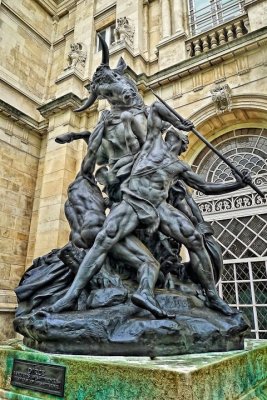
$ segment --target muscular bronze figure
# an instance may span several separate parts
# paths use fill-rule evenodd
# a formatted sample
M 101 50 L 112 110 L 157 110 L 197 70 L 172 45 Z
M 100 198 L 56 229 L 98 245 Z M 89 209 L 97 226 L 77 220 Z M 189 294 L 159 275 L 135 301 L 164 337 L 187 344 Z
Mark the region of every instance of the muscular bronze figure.
M 48 351 L 60 349 L 74 354 L 151 355 L 178 354 L 216 350 L 237 349 L 248 325 L 240 313 L 230 307 L 217 293 L 216 284 L 221 276 L 223 265 L 220 248 L 212 236 L 212 231 L 189 192 L 187 186 L 207 194 L 223 194 L 242 188 L 252 183 L 248 171 L 242 175 L 234 173 L 235 181 L 223 184 L 206 182 L 178 157 L 187 149 L 188 139 L 185 133 L 195 129 L 190 121 L 184 120 L 160 100 L 149 107 L 145 105 L 134 82 L 125 76 L 126 64 L 121 58 L 114 70 L 110 68 L 108 47 L 103 39 L 99 37 L 102 47 L 102 63 L 97 69 L 91 81 L 89 99 L 76 111 L 81 112 L 92 105 L 100 96 L 108 101 L 110 108 L 103 112 L 93 132 L 66 133 L 57 137 L 56 142 L 63 144 L 83 138 L 88 146 L 79 172 L 68 188 L 68 196 L 65 206 L 65 213 L 70 226 L 69 242 L 62 248 L 38 259 L 24 276 L 17 291 L 19 303 L 15 323 L 17 331 L 25 335 L 25 343 L 30 346 Z M 103 271 L 108 271 L 112 286 L 95 283 Z M 183 264 L 178 252 L 182 244 L 187 248 L 190 260 Z M 187 274 L 180 274 L 171 282 L 172 276 L 181 267 Z M 42 279 L 42 265 L 48 278 Z
M 238 179 L 235 183 L 223 184 L 213 184 L 206 182 L 191 170 L 189 166 L 177 159 L 182 141 L 178 138 L 177 145 L 170 149 L 163 140 L 161 134 L 163 117 L 170 122 L 172 118 L 167 109 L 159 103 L 155 103 L 150 110 L 148 118 L 148 133 L 146 141 L 133 166 L 130 177 L 123 183 L 121 189 L 123 194 L 121 203 L 112 209 L 105 222 L 103 227 L 96 237 L 94 245 L 84 258 L 76 277 L 67 295 L 56 303 L 52 308 L 53 313 L 69 308 L 87 282 L 99 271 L 109 250 L 118 242 L 130 234 L 138 227 L 151 230 L 159 229 L 162 233 L 175 239 L 186 246 L 189 252 L 193 270 L 206 293 L 208 305 L 228 315 L 233 313 L 230 307 L 218 296 L 215 286 L 211 263 L 203 242 L 201 235 L 195 228 L 191 221 L 182 213 L 166 202 L 171 184 L 176 179 L 181 179 L 190 186 L 207 194 L 215 194 L 226 193 L 244 187 L 246 180 L 250 179 L 248 175 L 244 175 L 244 181 Z M 143 306 L 151 294 L 145 290 L 141 290 L 132 296 L 133 300 Z M 182 125 L 177 121 L 173 121 L 179 129 Z

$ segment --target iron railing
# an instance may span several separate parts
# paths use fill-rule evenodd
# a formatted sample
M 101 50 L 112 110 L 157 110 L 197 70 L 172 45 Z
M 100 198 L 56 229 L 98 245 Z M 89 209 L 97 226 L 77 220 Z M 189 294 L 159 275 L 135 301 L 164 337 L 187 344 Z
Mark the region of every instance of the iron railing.
M 226 22 L 245 12 L 244 7 L 244 0 L 210 0 L 210 4 L 200 9 L 195 7 L 195 0 L 189 0 L 190 11 L 189 15 L 190 31 L 192 35 L 196 35 L 202 32 L 206 31 Z

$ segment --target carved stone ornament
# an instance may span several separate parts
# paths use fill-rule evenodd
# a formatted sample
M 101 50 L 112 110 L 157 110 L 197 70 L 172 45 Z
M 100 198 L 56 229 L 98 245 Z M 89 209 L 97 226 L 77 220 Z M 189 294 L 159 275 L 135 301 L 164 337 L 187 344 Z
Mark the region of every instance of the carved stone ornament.
M 121 17 L 117 19 L 116 28 L 114 33 L 115 37 L 115 43 L 127 42 L 131 47 L 133 45 L 135 29 L 133 25 L 130 22 L 129 18 L 125 17 Z
M 231 99 L 231 90 L 228 84 L 220 85 L 221 84 L 216 84 L 214 88 L 211 90 L 212 100 L 215 105 L 216 109 L 216 111 L 218 114 L 222 113 L 226 111 L 230 111 L 231 109 L 232 104 Z
M 72 43 L 70 46 L 70 51 L 68 54 L 68 65 L 65 69 L 65 70 L 73 68 L 79 68 L 83 69 L 85 67 L 85 63 L 87 55 L 84 44 L 79 42 L 77 43 Z

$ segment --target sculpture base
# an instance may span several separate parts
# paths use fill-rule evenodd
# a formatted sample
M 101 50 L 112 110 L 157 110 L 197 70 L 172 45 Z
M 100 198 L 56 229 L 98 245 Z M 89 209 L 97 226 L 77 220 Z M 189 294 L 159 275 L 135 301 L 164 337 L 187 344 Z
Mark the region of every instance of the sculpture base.
M 74 399 L 137 400 L 225 400 L 239 399 L 246 400 L 261 400 L 267 397 L 267 341 L 246 340 L 248 350 L 223 353 L 214 353 L 195 355 L 161 357 L 154 360 L 144 357 L 87 357 L 56 355 L 48 354 L 28 349 L 17 341 L 12 343 L 0 346 L 0 398 L 23 400 L 50 399 L 54 396 L 36 391 L 13 386 L 10 383 L 14 359 L 26 360 L 36 363 L 54 364 L 66 367 L 66 378 L 64 388 L 64 399 Z
M 205 306 L 204 301 L 192 294 L 182 295 L 159 289 L 156 296 L 157 300 L 163 309 L 176 315 L 176 319 L 155 319 L 152 314 L 133 305 L 129 299 L 123 304 L 76 312 L 75 311 L 57 314 L 52 314 L 39 312 L 15 319 L 16 330 L 24 336 L 24 344 L 37 350 L 53 353 L 111 356 L 161 356 L 235 350 L 244 349 L 244 336 L 248 328 L 248 321 L 239 313 L 230 316 L 226 316 Z

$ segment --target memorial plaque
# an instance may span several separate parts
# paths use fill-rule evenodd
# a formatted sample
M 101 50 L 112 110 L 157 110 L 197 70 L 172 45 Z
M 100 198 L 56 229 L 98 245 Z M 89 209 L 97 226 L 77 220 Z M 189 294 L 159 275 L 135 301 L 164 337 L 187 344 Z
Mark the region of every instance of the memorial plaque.
M 29 390 L 42 392 L 62 397 L 64 396 L 64 392 L 65 374 L 66 367 L 57 365 L 41 363 L 17 359 L 14 359 L 13 368 L 11 379 L 11 384 L 14 386 L 24 388 Z

